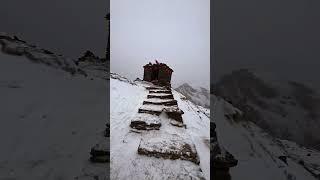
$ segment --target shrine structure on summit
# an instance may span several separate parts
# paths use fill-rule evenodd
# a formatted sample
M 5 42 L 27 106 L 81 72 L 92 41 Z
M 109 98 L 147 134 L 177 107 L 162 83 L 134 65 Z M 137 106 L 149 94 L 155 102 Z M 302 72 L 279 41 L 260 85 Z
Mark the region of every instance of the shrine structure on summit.
M 156 85 L 164 86 L 168 86 L 171 87 L 171 78 L 173 70 L 167 65 L 163 63 L 159 63 L 156 59 L 155 63 L 152 63 L 150 62 L 144 66 L 144 73 L 143 80 L 146 81 L 151 82 Z

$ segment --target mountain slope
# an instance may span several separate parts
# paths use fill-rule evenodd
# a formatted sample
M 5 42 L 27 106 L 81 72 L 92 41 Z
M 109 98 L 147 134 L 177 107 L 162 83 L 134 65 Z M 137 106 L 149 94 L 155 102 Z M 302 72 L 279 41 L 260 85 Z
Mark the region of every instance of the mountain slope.
M 93 165 L 88 161 L 90 149 L 94 144 L 102 140 L 104 127 L 107 120 L 106 109 L 107 84 L 105 79 L 96 77 L 85 71 L 76 65 L 72 61 L 41 49 L 29 47 L 27 43 L 11 39 L 5 41 L 6 45 L 1 45 L 4 51 L 0 53 L 0 104 L 1 108 L 0 137 L 1 146 L 0 151 L 0 179 L 49 179 L 92 179 L 96 176 L 107 177 L 106 165 Z M 3 44 L 5 39 L 3 35 L 0 40 Z M 37 60 L 30 59 L 31 53 Z M 11 53 L 7 55 L 9 46 Z M 16 52 L 24 52 L 18 56 Z
M 310 88 L 300 83 L 280 80 L 275 77 L 253 71 L 242 69 L 225 76 L 214 86 L 214 93 L 219 96 L 222 97 L 235 106 L 243 111 L 246 120 L 253 122 L 274 136 L 279 138 L 291 140 L 303 145 L 310 147 L 316 147 L 320 142 L 320 134 L 318 130 L 320 127 L 320 113 L 320 98 L 319 94 Z
M 206 108 L 210 108 L 210 94 L 208 90 L 204 88 L 201 87 L 198 89 L 193 88 L 193 87 L 186 83 L 185 83 L 174 89 L 179 92 L 185 96 L 186 96 L 186 98 L 195 104 Z
M 259 179 L 263 180 L 276 179 L 282 180 L 291 179 L 302 179 L 306 180 L 317 179 L 320 177 L 320 152 L 313 149 L 307 149 L 289 141 L 274 138 L 255 124 L 249 121 L 243 121 L 239 115 L 239 110 L 235 108 L 229 103 L 221 98 L 212 95 L 213 110 L 213 121 L 216 125 L 216 130 L 219 144 L 230 152 L 238 161 L 238 165 L 231 169 L 230 172 L 232 179 L 242 179 L 251 180 Z

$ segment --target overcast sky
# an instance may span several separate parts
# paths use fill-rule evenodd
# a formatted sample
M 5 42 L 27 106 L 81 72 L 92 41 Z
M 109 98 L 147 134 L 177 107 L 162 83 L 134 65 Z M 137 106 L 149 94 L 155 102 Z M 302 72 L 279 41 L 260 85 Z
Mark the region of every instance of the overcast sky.
M 172 85 L 175 86 L 185 82 L 190 83 L 195 86 L 201 86 L 209 88 L 210 80 L 210 0 L 115 0 L 111 0 L 111 71 L 119 73 L 133 79 L 138 78 L 143 78 L 143 66 L 149 62 L 154 62 L 155 59 L 168 65 L 174 70 L 172 77 Z
M 88 49 L 100 56 L 105 56 L 106 41 L 107 37 L 106 28 L 106 22 L 104 18 L 109 5 L 109 0 L 96 0 L 92 1 L 86 0 L 1 0 L 0 11 L 0 31 L 11 33 L 16 33 L 21 36 L 21 38 L 31 43 L 37 44 L 41 47 L 53 50 L 60 53 L 68 57 L 73 57 L 78 58 L 84 51 Z
M 211 70 L 215 78 L 234 69 L 245 67 L 259 68 L 265 71 L 274 72 L 281 76 L 302 81 L 319 86 L 320 53 L 319 49 L 320 35 L 320 1 L 314 0 L 264 0 L 260 1 L 250 0 L 215 0 L 213 9 L 215 17 L 214 32 L 212 36 L 214 40 L 215 59 L 212 59 Z M 174 84 L 191 81 L 200 84 L 208 83 L 209 61 L 209 0 L 112 0 L 112 46 L 112 70 L 130 76 L 131 78 L 142 77 L 142 66 L 153 59 L 158 59 L 167 63 L 174 69 L 173 80 Z M 0 13 L 0 31 L 19 34 L 22 38 L 28 41 L 71 57 L 77 58 L 84 51 L 89 49 L 101 56 L 105 54 L 106 36 L 104 16 L 109 4 L 108 0 L 98 0 L 94 1 L 82 0 L 30 0 L 26 1 L 18 0 L 1 0 Z
M 215 55 L 212 69 L 216 78 L 225 73 L 229 73 L 233 69 L 238 69 L 242 67 L 256 68 L 262 71 L 272 72 L 280 77 L 285 79 L 302 81 L 320 88 L 319 84 L 320 52 L 319 48 L 320 46 L 320 1 L 314 0 L 264 0 L 260 1 L 252 0 L 216 0 L 213 9 L 215 17 L 214 47 Z

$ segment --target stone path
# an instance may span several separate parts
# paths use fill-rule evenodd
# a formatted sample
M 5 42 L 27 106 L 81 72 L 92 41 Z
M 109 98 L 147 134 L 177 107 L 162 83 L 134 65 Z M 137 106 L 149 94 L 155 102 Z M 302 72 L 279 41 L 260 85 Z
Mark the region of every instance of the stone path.
M 186 126 L 183 122 L 182 114 L 185 114 L 178 106 L 176 99 L 175 101 L 171 89 L 171 88 L 155 86 L 150 86 L 145 88 L 150 91 L 149 93 L 144 101 L 142 106 L 138 109 L 138 115 L 132 119 L 130 126 L 133 132 L 137 132 L 142 133 L 145 131 L 154 130 L 161 132 L 161 120 L 168 120 L 172 126 L 176 126 L 180 129 L 180 132 L 164 133 L 159 133 L 154 136 L 142 135 L 141 141 L 137 150 L 138 154 L 148 156 L 159 158 L 170 159 L 174 160 L 177 159 L 186 160 L 198 164 L 200 163 L 198 155 L 195 146 L 187 134 L 185 130 Z M 167 118 L 160 118 L 163 114 Z
M 179 107 L 177 102 L 174 97 L 170 88 L 159 87 L 150 85 L 145 88 L 149 91 L 134 116 L 130 116 L 131 119 L 130 126 L 127 136 L 132 138 L 128 138 L 122 142 L 131 148 L 132 144 L 136 144 L 135 149 L 129 149 L 132 151 L 136 151 L 136 152 L 140 158 L 128 159 L 128 163 L 139 164 L 138 168 L 136 169 L 137 166 L 132 166 L 135 168 L 127 170 L 132 174 L 138 174 L 142 171 L 150 173 L 148 168 L 152 165 L 152 173 L 161 174 L 165 177 L 171 177 L 175 179 L 204 179 L 202 171 L 200 167 L 200 160 L 195 146 L 186 130 L 186 125 L 184 124 L 182 116 L 184 113 Z M 83 176 L 79 176 L 78 179 L 84 179 L 89 177 L 93 177 L 96 179 L 102 179 L 106 175 L 105 166 L 109 164 L 110 159 L 109 145 L 105 139 L 108 135 L 108 125 L 106 129 L 105 137 L 101 137 L 101 141 L 92 148 L 90 153 L 91 157 L 90 159 L 93 164 L 89 165 L 84 170 Z M 163 175 L 162 171 L 168 174 Z M 128 149 L 122 149 L 125 151 L 130 150 Z M 117 179 L 116 175 L 112 178 Z M 128 156 L 127 157 L 123 157 L 125 161 Z M 168 167 L 163 165 L 169 165 Z

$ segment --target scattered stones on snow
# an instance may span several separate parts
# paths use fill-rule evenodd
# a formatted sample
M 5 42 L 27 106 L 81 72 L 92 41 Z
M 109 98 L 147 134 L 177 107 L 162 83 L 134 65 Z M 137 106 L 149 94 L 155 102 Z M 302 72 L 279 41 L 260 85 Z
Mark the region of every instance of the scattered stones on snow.
M 179 127 L 183 127 L 186 128 L 186 124 L 184 124 L 181 122 L 175 120 L 171 120 L 170 123 L 171 125 Z

